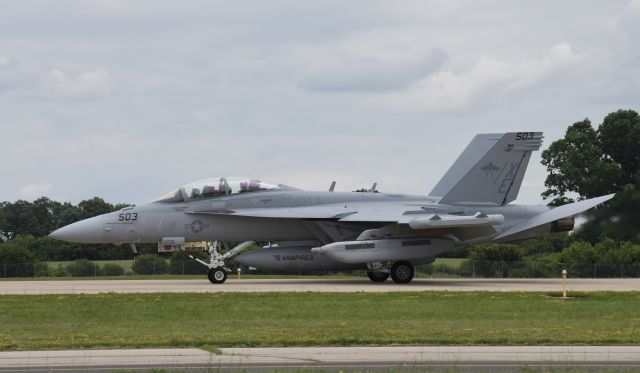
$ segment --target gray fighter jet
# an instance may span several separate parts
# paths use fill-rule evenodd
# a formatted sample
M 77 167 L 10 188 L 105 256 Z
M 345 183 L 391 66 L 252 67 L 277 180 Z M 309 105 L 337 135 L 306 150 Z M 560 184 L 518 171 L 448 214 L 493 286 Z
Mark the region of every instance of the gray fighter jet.
M 408 283 L 413 279 L 415 266 L 433 261 L 436 255 L 454 249 L 455 245 L 494 242 L 513 242 L 552 232 L 571 231 L 575 225 L 573 216 L 613 198 L 613 194 L 581 201 L 556 208 L 510 204 L 517 196 L 532 152 L 541 148 L 542 132 L 515 132 L 498 134 L 480 134 L 475 137 L 428 196 L 376 192 L 375 186 L 368 192 L 334 192 L 335 181 L 328 191 L 304 191 L 280 184 L 273 184 L 249 178 L 211 178 L 187 184 L 150 203 L 87 219 L 56 230 L 49 236 L 65 241 L 85 243 L 129 243 L 135 251 L 135 243 L 158 243 L 162 245 L 182 245 L 188 242 L 209 241 L 210 262 L 199 261 L 209 268 L 209 280 L 213 283 L 224 283 L 228 269 L 224 261 L 256 241 L 271 242 L 268 246 L 245 253 L 234 259 L 238 263 L 266 270 L 303 271 L 366 269 L 370 280 L 383 283 L 390 276 L 396 283 Z M 219 242 L 243 242 L 223 254 L 219 250 Z

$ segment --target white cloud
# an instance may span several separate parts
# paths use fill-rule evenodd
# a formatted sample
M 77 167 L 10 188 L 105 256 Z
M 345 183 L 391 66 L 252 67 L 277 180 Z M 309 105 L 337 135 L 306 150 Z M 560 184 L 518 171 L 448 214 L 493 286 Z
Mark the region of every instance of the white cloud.
M 52 190 L 51 184 L 47 182 L 32 182 L 25 185 L 21 186 L 18 193 L 19 197 L 24 199 L 31 200 L 36 199 L 43 196 L 47 196 Z
M 52 69 L 49 73 L 44 76 L 42 84 L 43 91 L 47 96 L 60 97 L 89 97 L 106 94 L 112 89 L 112 84 L 106 71 L 102 69 L 92 71 L 84 72 L 74 75 L 64 72 L 58 69 Z
M 624 12 L 626 17 L 639 18 L 640 18 L 640 0 L 632 0 L 627 3 L 627 4 L 625 8 L 625 12 Z
M 475 133 L 531 128 L 545 131 L 547 144 L 563 134 L 565 126 L 588 115 L 595 123 L 607 113 L 622 107 L 640 108 L 640 52 L 637 3 L 578 0 L 564 2 L 444 1 L 363 2 L 279 0 L 273 3 L 192 1 L 169 3 L 146 0 L 135 2 L 47 2 L 24 0 L 1 7 L 0 22 L 0 159 L 6 159 L 0 191 L 3 201 L 21 197 L 20 187 L 39 179 L 56 186 L 48 191 L 54 199 L 78 201 L 98 194 L 113 202 L 142 202 L 187 181 L 214 175 L 246 175 L 324 191 L 333 178 L 346 190 L 378 181 L 381 190 L 423 194 L 428 192 Z M 545 172 L 538 159 L 533 159 L 525 181 L 544 179 Z M 527 202 L 538 199 L 543 187 L 538 183 L 523 186 Z
M 47 99 L 73 99 L 78 98 L 85 99 L 103 96 L 111 92 L 114 86 L 109 75 L 106 70 L 100 68 L 96 69 L 83 69 L 73 66 L 64 69 L 60 68 L 52 68 L 46 61 L 26 61 L 22 59 L 12 58 L 0 55 L 0 94 L 4 93 L 15 99 L 29 100 L 46 98 Z
M 483 56 L 468 69 L 458 72 L 450 70 L 440 70 L 416 82 L 406 89 L 401 91 L 375 96 L 368 99 L 374 106 L 383 105 L 396 109 L 423 112 L 436 112 L 465 111 L 477 105 L 488 97 L 494 97 L 510 93 L 515 90 L 528 88 L 542 83 L 546 80 L 575 66 L 580 61 L 580 57 L 575 54 L 568 43 L 562 43 L 552 46 L 544 57 L 536 60 L 526 59 L 512 60 L 500 59 L 493 57 Z
M 7 56 L 0 55 L 0 94 L 13 90 L 23 82 L 27 82 L 30 80 L 25 78 L 24 74 L 20 70 L 17 61 Z
M 434 45 L 413 45 L 405 39 L 403 34 L 399 35 L 389 30 L 374 30 L 349 37 L 348 39 L 319 46 L 298 48 L 287 58 L 294 63 L 300 85 L 305 89 L 322 92 L 367 91 L 384 91 L 401 88 L 415 80 L 440 68 L 447 57 L 442 49 Z

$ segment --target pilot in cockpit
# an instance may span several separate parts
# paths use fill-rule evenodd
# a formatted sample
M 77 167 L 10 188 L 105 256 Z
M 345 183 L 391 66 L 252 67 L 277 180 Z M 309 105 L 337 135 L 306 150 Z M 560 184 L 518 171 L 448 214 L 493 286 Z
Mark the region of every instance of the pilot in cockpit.
M 190 199 L 193 199 L 200 198 L 201 194 L 199 189 L 198 188 L 194 188 L 191 190 Z
M 202 197 L 205 198 L 210 197 L 214 197 L 220 195 L 214 186 L 208 185 L 204 185 L 202 191 Z
M 224 178 L 220 178 L 219 185 L 219 195 L 232 194 L 232 190 L 229 186 L 226 179 Z

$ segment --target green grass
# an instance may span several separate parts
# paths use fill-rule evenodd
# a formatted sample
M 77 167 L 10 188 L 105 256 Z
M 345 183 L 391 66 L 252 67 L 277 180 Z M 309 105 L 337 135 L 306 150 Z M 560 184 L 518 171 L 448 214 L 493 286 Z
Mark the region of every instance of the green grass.
M 459 258 L 436 258 L 434 262 L 432 263 L 434 268 L 437 269 L 443 264 L 453 269 L 459 269 L 463 262 L 467 261 L 469 259 Z
M 399 293 L 310 293 L 133 294 L 0 296 L 0 349 L 34 349 L 112 347 L 181 347 L 278 346 L 450 344 L 640 344 L 640 293 L 583 293 L 572 299 L 565 301 L 541 293 L 441 292 Z
M 92 260 L 92 262 L 100 266 L 107 264 L 116 264 L 121 266 L 126 272 L 131 271 L 134 260 Z M 74 261 L 46 261 L 50 268 L 56 268 L 59 266 L 65 266 L 74 262 Z

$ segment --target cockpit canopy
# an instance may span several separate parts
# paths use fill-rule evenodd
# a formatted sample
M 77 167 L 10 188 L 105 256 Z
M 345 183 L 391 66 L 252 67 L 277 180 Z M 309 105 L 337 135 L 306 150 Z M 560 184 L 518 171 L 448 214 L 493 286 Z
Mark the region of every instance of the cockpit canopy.
M 226 196 L 242 193 L 247 193 L 282 190 L 296 190 L 298 189 L 280 184 L 273 184 L 254 179 L 246 178 L 230 178 L 221 177 L 217 178 L 209 178 L 189 183 L 176 190 L 158 198 L 153 202 L 174 203 Z

